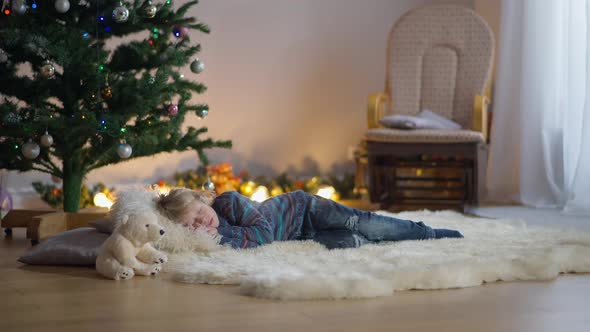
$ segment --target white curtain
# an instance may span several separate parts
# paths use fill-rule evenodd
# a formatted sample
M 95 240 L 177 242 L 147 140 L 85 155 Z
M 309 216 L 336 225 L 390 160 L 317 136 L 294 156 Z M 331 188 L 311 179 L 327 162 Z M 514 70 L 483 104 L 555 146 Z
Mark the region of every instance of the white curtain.
M 590 0 L 503 0 L 497 77 L 494 100 L 490 155 L 487 182 L 488 198 L 495 202 L 515 202 L 536 207 L 549 207 L 558 208 L 569 214 L 590 215 L 590 32 Z

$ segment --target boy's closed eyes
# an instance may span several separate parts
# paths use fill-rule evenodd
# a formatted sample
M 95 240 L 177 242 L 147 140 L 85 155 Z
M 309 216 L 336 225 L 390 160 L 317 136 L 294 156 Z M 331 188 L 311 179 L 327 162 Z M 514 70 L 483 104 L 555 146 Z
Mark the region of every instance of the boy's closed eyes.
M 213 235 L 217 233 L 217 229 L 219 225 L 219 220 L 215 211 L 209 206 L 197 200 L 195 200 L 187 206 L 185 211 L 182 216 L 180 222 L 185 226 L 196 229 L 205 229 L 208 233 Z

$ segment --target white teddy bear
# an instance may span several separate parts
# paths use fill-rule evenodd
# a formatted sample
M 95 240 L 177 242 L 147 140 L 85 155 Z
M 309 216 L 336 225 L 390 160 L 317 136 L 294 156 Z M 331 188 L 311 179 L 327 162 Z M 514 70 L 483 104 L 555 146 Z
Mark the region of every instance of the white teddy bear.
M 117 221 L 118 225 L 110 236 L 102 246 L 96 261 L 96 270 L 102 275 L 108 278 L 117 280 L 124 279 L 130 279 L 136 274 L 149 276 L 154 275 L 161 271 L 161 267 L 167 260 L 167 256 L 153 247 L 150 243 L 158 240 L 165 234 L 165 230 L 158 224 L 158 216 L 152 211 L 148 210 L 119 216 Z

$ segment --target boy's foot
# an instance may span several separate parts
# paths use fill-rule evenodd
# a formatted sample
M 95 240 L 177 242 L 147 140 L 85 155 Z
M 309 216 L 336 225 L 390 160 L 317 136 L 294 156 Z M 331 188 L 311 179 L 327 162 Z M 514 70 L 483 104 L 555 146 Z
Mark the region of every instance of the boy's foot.
M 463 238 L 463 236 L 459 231 L 447 229 L 434 229 L 435 233 L 435 237 L 436 239 L 445 238 Z

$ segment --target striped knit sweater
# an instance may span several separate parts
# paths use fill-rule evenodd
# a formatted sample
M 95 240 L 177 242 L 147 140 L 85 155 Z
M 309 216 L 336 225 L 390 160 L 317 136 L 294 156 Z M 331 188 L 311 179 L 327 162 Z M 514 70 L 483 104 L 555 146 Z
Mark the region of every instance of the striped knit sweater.
M 235 191 L 224 192 L 216 198 L 212 206 L 217 213 L 220 222 L 218 232 L 222 236 L 221 244 L 229 243 L 233 248 L 250 248 L 276 241 L 300 239 L 302 227 L 308 208 L 311 195 L 301 191 L 297 191 L 284 194 L 268 199 L 261 203 L 254 202 Z

